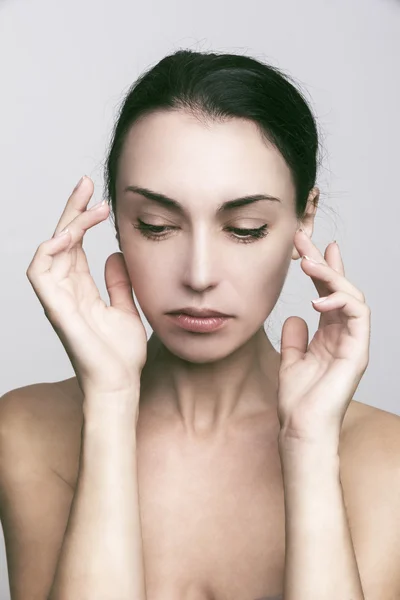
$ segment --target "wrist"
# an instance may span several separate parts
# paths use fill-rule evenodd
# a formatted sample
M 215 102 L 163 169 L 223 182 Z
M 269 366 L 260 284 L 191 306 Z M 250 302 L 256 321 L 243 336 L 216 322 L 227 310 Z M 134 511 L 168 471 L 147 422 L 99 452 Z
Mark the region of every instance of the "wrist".
M 133 418 L 137 422 L 139 412 L 140 384 L 138 383 L 136 387 L 116 392 L 101 392 L 90 390 L 85 393 L 82 406 L 84 419 L 90 421 L 95 420 L 110 419 L 111 422 L 115 420 L 127 420 L 130 424 Z
M 298 457 L 300 461 L 308 457 L 320 457 L 323 459 L 329 457 L 339 457 L 339 437 L 335 436 L 330 437 L 326 436 L 322 436 L 310 438 L 297 438 L 292 436 L 288 436 L 281 432 L 278 436 L 278 446 L 281 457 L 287 457 L 294 461 Z
M 325 448 L 327 452 L 338 452 L 341 430 L 337 427 L 315 427 L 314 431 L 298 430 L 300 429 L 289 424 L 282 424 L 278 436 L 279 448 L 284 451 L 293 452 L 309 452 L 318 451 Z

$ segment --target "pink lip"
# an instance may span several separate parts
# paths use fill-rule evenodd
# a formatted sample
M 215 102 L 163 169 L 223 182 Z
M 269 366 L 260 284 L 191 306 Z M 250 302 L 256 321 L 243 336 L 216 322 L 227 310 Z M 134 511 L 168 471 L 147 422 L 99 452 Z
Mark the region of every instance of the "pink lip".
M 184 314 L 189 315 L 195 317 L 203 318 L 212 317 L 228 317 L 232 315 L 230 315 L 213 310 L 208 308 L 200 309 L 189 307 L 183 307 L 185 308 L 178 309 L 170 312 L 169 314 Z
M 182 313 L 180 314 L 171 314 L 169 315 L 176 325 L 188 331 L 199 333 L 205 333 L 214 331 L 221 328 L 229 321 L 230 317 L 223 316 L 211 317 L 195 317 Z

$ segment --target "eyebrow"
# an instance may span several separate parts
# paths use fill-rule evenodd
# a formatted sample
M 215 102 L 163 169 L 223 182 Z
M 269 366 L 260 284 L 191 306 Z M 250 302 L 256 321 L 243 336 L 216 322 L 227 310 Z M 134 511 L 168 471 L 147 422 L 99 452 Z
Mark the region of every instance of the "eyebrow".
M 124 189 L 125 192 L 130 191 L 140 194 L 150 200 L 158 203 L 165 207 L 176 211 L 182 214 L 186 212 L 183 206 L 177 200 L 170 198 L 164 194 L 153 191 L 146 188 L 130 185 Z M 253 194 L 227 201 L 218 206 L 217 211 L 217 215 L 227 211 L 263 200 L 281 203 L 280 198 L 265 194 Z

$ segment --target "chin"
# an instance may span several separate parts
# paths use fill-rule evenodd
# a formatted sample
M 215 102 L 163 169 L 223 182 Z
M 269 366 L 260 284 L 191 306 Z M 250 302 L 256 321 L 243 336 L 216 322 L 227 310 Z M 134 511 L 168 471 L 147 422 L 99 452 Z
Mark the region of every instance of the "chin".
M 157 336 L 161 342 L 170 353 L 184 361 L 196 364 L 211 364 L 222 360 L 233 354 L 241 349 L 248 343 L 252 336 L 241 339 L 237 336 L 228 335 L 228 332 L 218 331 L 211 333 L 191 333 L 183 331 L 173 333 L 169 331 L 163 334 L 156 332 Z

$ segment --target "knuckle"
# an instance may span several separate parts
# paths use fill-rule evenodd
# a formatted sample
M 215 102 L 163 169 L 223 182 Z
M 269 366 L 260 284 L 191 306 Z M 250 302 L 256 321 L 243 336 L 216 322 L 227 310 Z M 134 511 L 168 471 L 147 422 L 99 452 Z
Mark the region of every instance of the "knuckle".
M 350 293 L 349 294 L 356 298 L 359 302 L 364 303 L 365 303 L 365 299 L 366 301 L 364 294 L 358 289 L 353 287 Z
M 34 275 L 34 271 L 35 267 L 34 262 L 31 262 L 26 271 L 26 277 L 27 275 L 28 279 L 32 279 L 33 275 Z
M 43 253 L 45 246 L 50 240 L 46 240 L 42 242 L 41 242 L 37 248 L 36 253 L 35 251 L 34 259 L 32 260 L 36 261 L 39 256 L 40 259 L 40 257 Z
M 28 280 L 35 292 L 37 292 L 38 288 L 38 283 L 37 278 L 36 278 L 34 273 L 32 272 L 28 273 L 27 274 L 27 278 Z

